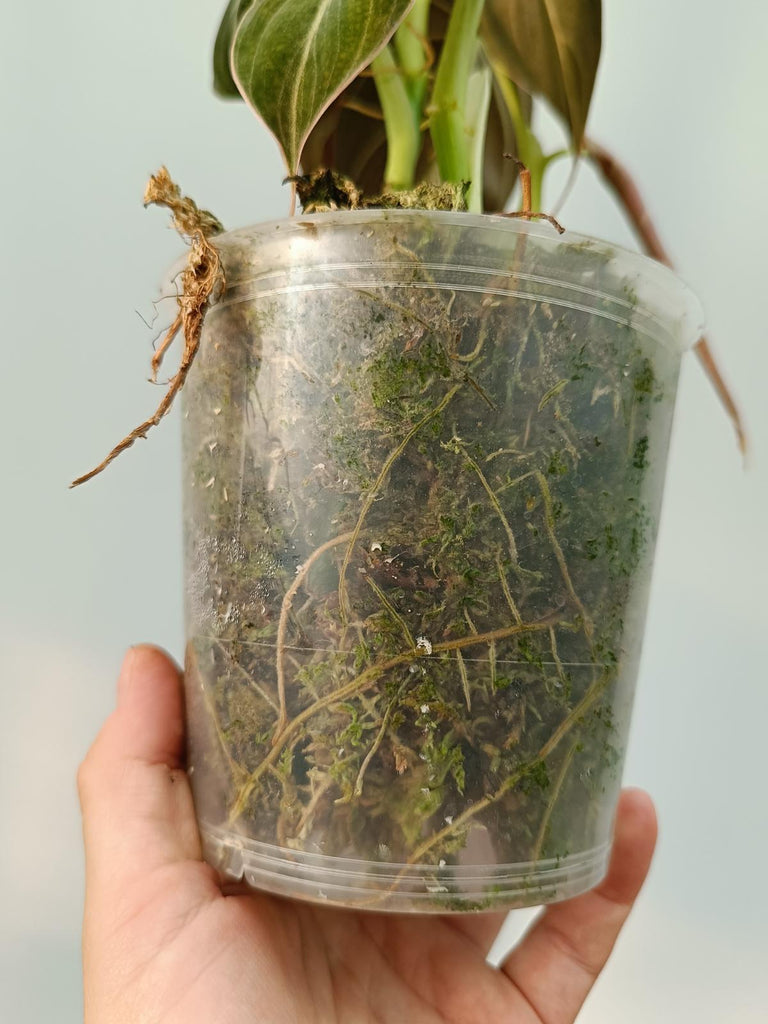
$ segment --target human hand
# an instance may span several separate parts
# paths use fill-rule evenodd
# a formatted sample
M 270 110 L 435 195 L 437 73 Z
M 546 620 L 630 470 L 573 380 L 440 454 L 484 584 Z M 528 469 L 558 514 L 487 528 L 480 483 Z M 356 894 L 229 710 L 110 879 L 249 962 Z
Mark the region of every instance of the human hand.
M 656 821 L 650 798 L 640 791 L 624 791 L 619 805 L 613 853 L 608 877 L 594 891 L 548 908 L 499 971 L 487 965 L 484 958 L 503 920 L 504 914 L 426 917 L 367 913 L 325 908 L 261 894 L 225 894 L 214 870 L 203 863 L 184 758 L 183 695 L 180 672 L 160 650 L 138 646 L 127 653 L 119 679 L 117 708 L 105 724 L 82 765 L 78 779 L 83 815 L 86 856 L 86 897 L 83 944 L 86 1024 L 365 1024 L 371 1021 L 398 1024 L 505 1022 L 512 1024 L 565 1024 L 573 1021 L 604 964 L 646 876 L 655 843 Z

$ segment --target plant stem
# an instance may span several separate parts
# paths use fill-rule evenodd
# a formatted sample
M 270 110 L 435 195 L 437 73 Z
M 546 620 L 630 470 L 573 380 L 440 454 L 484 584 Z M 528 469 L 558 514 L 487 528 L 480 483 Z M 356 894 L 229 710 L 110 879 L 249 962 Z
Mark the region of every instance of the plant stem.
M 411 101 L 415 115 L 420 124 L 428 81 L 428 72 L 431 61 L 431 56 L 428 35 L 429 12 L 431 0 L 415 0 L 413 7 L 395 34 L 393 41 L 398 61 L 404 75 L 405 87 Z
M 185 671 L 188 680 L 190 676 L 200 681 L 200 687 L 207 710 L 220 747 L 228 766 L 232 780 L 237 783 L 241 781 L 246 773 L 242 766 L 235 761 L 232 756 L 221 726 L 218 710 L 211 698 L 202 675 L 198 666 L 197 652 L 195 651 L 194 644 L 190 643 L 187 648 Z
M 387 477 L 396 459 L 400 456 L 414 436 L 434 417 L 442 412 L 460 389 L 461 385 L 456 385 L 445 395 L 439 404 L 414 425 L 386 460 L 376 480 L 369 490 L 367 494 L 356 525 L 350 539 L 340 572 L 339 587 L 339 613 L 342 623 L 346 625 L 347 615 L 347 603 L 346 574 L 353 550 L 367 515 L 379 491 Z
M 567 685 L 567 679 L 562 662 L 559 656 L 557 645 L 556 635 L 554 627 L 550 627 L 550 641 L 552 657 L 557 670 L 558 677 L 563 685 Z
M 372 745 L 362 763 L 355 783 L 354 792 L 355 797 L 359 797 L 362 793 L 364 777 L 368 767 L 383 741 L 391 714 L 402 692 L 403 687 L 402 684 L 395 697 L 390 701 L 382 721 L 380 728 Z
M 555 553 L 562 577 L 569 594 L 581 617 L 583 628 L 591 649 L 593 645 L 594 628 L 587 611 L 581 600 L 576 593 L 563 552 L 556 535 L 554 527 L 555 521 L 551 493 L 545 477 L 540 471 L 536 470 L 534 474 L 540 489 L 544 505 L 544 517 L 547 533 Z
M 370 586 L 388 612 L 401 629 L 405 640 L 409 648 L 413 648 L 415 644 L 413 637 L 407 625 L 381 589 L 370 575 L 366 574 L 364 578 L 366 583 Z
M 471 698 L 469 682 L 467 671 L 461 651 L 457 648 L 456 656 L 468 713 L 471 713 Z
M 496 563 L 500 581 L 505 598 L 516 622 L 521 624 L 522 618 L 511 593 L 499 553 L 496 557 Z
M 276 664 L 279 713 L 273 738 L 274 744 L 287 724 L 287 717 L 285 691 L 285 679 L 283 659 L 288 618 L 294 599 L 314 562 L 326 552 L 336 546 L 349 541 L 352 533 L 345 533 L 329 540 L 314 551 L 300 568 L 294 581 L 284 596 L 281 607 L 276 644 Z
M 397 65 L 391 46 L 387 45 L 373 61 L 371 67 L 384 118 L 387 138 L 387 161 L 385 171 L 385 189 L 406 190 L 413 186 L 416 162 L 418 158 L 421 143 L 419 118 L 415 113 L 406 86 L 402 71 Z
M 544 174 L 548 161 L 543 152 L 537 138 L 524 116 L 517 89 L 502 71 L 495 68 L 494 72 L 498 86 L 514 127 L 517 150 L 520 160 L 530 173 L 530 209 L 538 213 L 542 207 L 542 191 Z
M 472 172 L 466 121 L 466 110 L 468 83 L 478 49 L 478 29 L 485 0 L 455 0 L 437 71 L 430 105 L 428 109 L 430 130 L 441 177 L 444 182 L 459 183 L 470 179 Z
M 267 703 L 271 706 L 274 711 L 279 712 L 278 706 L 270 695 L 239 663 L 234 656 L 231 649 L 227 649 L 221 639 L 214 637 L 212 641 L 227 660 L 231 666 L 245 681 L 250 689 L 252 689 Z
M 578 740 L 570 747 L 564 758 L 552 788 L 551 794 L 544 813 L 530 859 L 534 865 L 539 862 L 544 844 L 546 839 L 552 814 L 559 797 L 570 766 L 579 746 Z
M 443 447 L 455 450 L 462 455 L 476 475 L 487 494 L 492 505 L 504 529 L 507 536 L 509 551 L 513 566 L 518 567 L 518 555 L 516 541 L 510 524 L 500 504 L 496 495 L 478 464 L 471 456 L 459 438 L 455 437 Z

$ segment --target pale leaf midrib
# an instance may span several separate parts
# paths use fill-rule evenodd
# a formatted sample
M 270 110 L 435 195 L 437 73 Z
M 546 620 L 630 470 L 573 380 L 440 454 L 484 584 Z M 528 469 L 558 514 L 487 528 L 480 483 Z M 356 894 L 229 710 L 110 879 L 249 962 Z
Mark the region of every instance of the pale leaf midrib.
M 292 174 L 295 170 L 295 164 L 298 159 L 297 151 L 299 142 L 298 133 L 298 106 L 299 98 L 303 90 L 303 79 L 312 46 L 317 34 L 317 30 L 323 19 L 327 10 L 335 0 L 323 0 L 310 27 L 301 56 L 297 72 L 295 76 L 290 105 L 289 132 L 292 143 L 292 151 L 290 155 Z M 288 4 L 292 0 L 287 0 Z

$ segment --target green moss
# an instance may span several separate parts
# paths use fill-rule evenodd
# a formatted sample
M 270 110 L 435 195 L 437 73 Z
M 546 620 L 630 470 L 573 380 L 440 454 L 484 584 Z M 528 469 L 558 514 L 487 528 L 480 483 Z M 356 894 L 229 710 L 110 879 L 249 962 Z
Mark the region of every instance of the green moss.
M 267 302 L 256 326 L 258 342 L 238 342 L 251 328 L 235 303 L 217 328 L 216 342 L 231 364 L 206 347 L 189 381 L 186 408 L 199 441 L 186 450 L 188 558 L 197 567 L 190 610 L 199 673 L 222 728 L 207 742 L 205 764 L 235 763 L 231 781 L 220 783 L 227 812 L 264 841 L 308 850 L 379 861 L 455 864 L 474 824 L 485 828 L 502 863 L 536 860 L 545 833 L 548 853 L 595 846 L 600 794 L 615 782 L 625 722 L 613 712 L 614 688 L 632 677 L 625 655 L 625 616 L 635 570 L 647 557 L 654 536 L 655 439 L 648 423 L 665 372 L 644 353 L 639 336 L 605 318 L 506 297 L 448 291 L 422 280 L 423 287 L 311 289 Z M 419 260 L 394 237 L 390 245 L 400 266 Z M 287 729 L 275 737 L 282 681 Z M 573 755 L 559 781 L 565 748 Z M 438 900 L 450 906 L 451 886 Z

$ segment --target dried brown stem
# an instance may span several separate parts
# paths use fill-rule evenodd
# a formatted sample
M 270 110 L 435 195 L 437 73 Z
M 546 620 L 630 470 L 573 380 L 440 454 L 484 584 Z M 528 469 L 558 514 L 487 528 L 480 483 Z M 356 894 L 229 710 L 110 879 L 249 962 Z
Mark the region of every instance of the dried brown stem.
M 647 253 L 654 258 L 673 269 L 673 263 L 650 217 L 637 187 L 628 170 L 608 151 L 591 139 L 584 139 L 585 151 L 597 167 L 619 202 Z M 718 367 L 706 336 L 702 336 L 695 346 L 695 350 L 704 370 L 734 426 L 740 451 L 745 455 L 748 449 L 748 439 L 743 419 L 735 400 Z
M 522 618 L 511 593 L 504 569 L 502 564 L 500 555 L 496 554 L 496 564 L 500 582 L 505 598 L 515 620 L 518 624 L 522 622 Z
M 276 743 L 287 723 L 285 688 L 284 655 L 288 620 L 293 601 L 314 563 L 327 551 L 350 540 L 353 533 L 349 532 L 331 539 L 315 549 L 299 569 L 296 578 L 286 592 L 281 605 L 276 644 L 276 665 L 279 712 L 272 743 Z
M 397 611 L 385 594 L 370 575 L 367 573 L 364 577 L 365 581 L 374 592 L 384 607 L 398 625 L 409 648 L 415 647 L 415 642 L 410 630 L 402 617 Z
M 737 435 L 737 441 L 741 455 L 746 455 L 749 449 L 749 441 L 742 415 L 739 410 L 728 386 L 724 380 L 706 336 L 702 336 L 695 346 L 696 353 L 714 389 L 732 422 Z
M 275 701 L 265 688 L 260 685 L 243 667 L 233 655 L 231 650 L 227 649 L 221 639 L 217 638 L 211 638 L 213 642 L 227 659 L 231 668 L 235 670 L 246 682 L 249 688 L 252 688 L 273 710 L 278 711 L 277 705 Z
M 549 827 L 550 820 L 556 804 L 559 798 L 564 782 L 573 759 L 578 749 L 578 741 L 571 745 L 564 758 L 552 788 L 551 794 L 544 812 L 530 859 L 533 864 L 537 864 L 541 858 L 542 851 Z
M 318 804 L 325 794 L 336 784 L 334 779 L 330 775 L 326 775 L 315 791 L 305 809 L 296 827 L 294 835 L 294 840 L 301 841 L 305 836 L 306 830 L 316 809 Z
M 585 634 L 591 649 L 594 630 L 593 624 L 585 607 L 575 591 L 562 548 L 557 538 L 554 527 L 555 523 L 551 493 L 545 477 L 540 471 L 536 470 L 534 474 L 540 489 L 544 505 L 544 516 L 547 533 L 550 539 L 561 574 L 569 594 L 581 617 Z
M 379 491 L 383 485 L 394 463 L 417 433 L 432 419 L 442 412 L 460 389 L 458 384 L 452 388 L 435 407 L 410 429 L 403 439 L 386 460 L 376 480 L 367 492 L 357 523 L 351 535 L 340 572 L 339 585 L 339 612 L 343 625 L 347 620 L 347 600 L 346 575 L 353 550 L 368 514 Z
M 514 212 L 507 212 L 500 215 L 510 219 L 539 220 L 546 220 L 556 229 L 559 234 L 565 233 L 565 228 L 551 215 L 541 212 L 531 213 L 529 212 L 518 211 Z
M 175 339 L 178 330 L 180 326 L 178 314 L 173 326 L 165 334 L 160 344 L 154 353 L 151 360 L 151 375 L 150 379 L 153 384 L 157 381 L 157 375 L 166 352 Z
M 473 459 L 460 439 L 454 436 L 450 442 L 442 446 L 460 453 L 476 475 L 487 495 L 506 533 L 511 560 L 514 566 L 518 567 L 518 556 L 517 547 L 513 531 L 496 495 L 477 462 Z
M 521 213 L 524 215 L 530 215 L 532 211 L 532 201 L 531 174 L 530 170 L 521 163 L 519 173 L 522 195 L 522 208 Z
M 387 708 L 380 727 L 372 745 L 365 757 L 361 765 L 354 787 L 354 796 L 359 797 L 362 793 L 365 774 L 372 760 L 379 748 L 384 738 L 389 720 L 392 712 L 402 691 L 403 687 L 402 685 L 396 695 L 390 702 Z
M 541 212 L 532 212 L 532 199 L 531 172 L 521 160 L 512 154 L 504 153 L 503 157 L 514 161 L 518 168 L 522 194 L 522 210 L 508 213 L 500 213 L 499 215 L 512 219 L 537 220 L 542 219 L 547 221 L 561 234 L 565 233 L 565 228 L 551 215 Z
M 458 648 L 455 652 L 464 694 L 468 713 L 471 713 L 471 697 L 468 674 L 461 651 Z
M 557 644 L 555 629 L 551 626 L 549 630 L 551 651 L 554 663 L 556 667 L 558 676 L 562 684 L 564 684 L 568 681 L 559 654 Z

